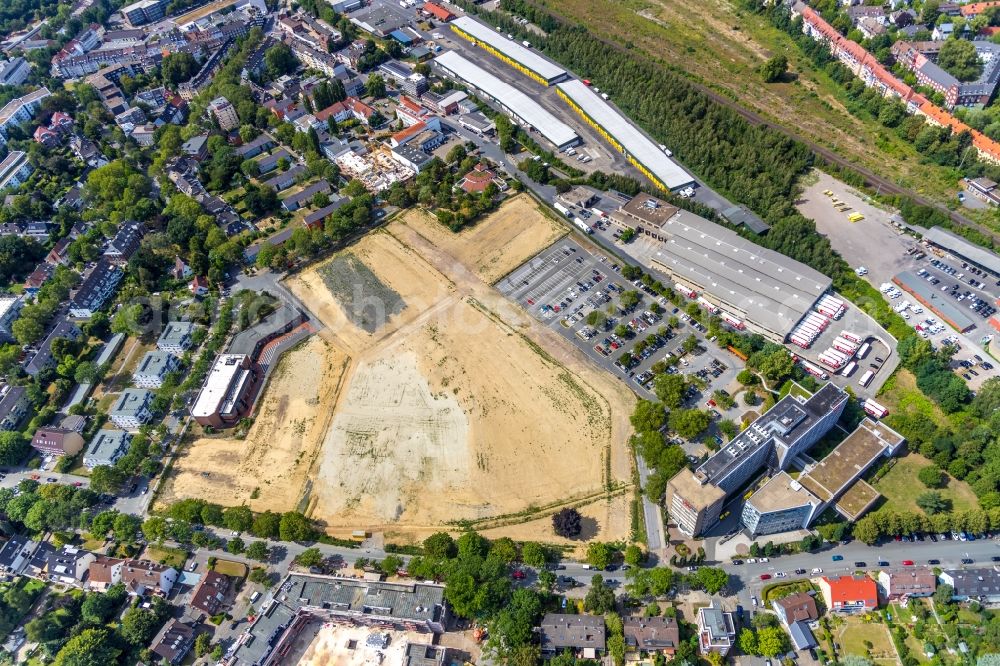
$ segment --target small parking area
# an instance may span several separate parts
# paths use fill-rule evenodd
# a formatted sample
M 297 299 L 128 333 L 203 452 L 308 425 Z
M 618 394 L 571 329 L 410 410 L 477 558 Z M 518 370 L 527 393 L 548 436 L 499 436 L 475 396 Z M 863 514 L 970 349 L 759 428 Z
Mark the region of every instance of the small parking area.
M 564 238 L 534 257 L 496 284 L 499 291 L 525 308 L 530 314 L 567 338 L 595 363 L 629 383 L 630 387 L 642 397 L 655 400 L 654 383 L 656 372 L 681 375 L 705 388 L 690 388 L 685 396 L 685 406 L 713 409 L 717 417 L 736 418 L 739 406 L 729 414 L 708 403 L 713 390 L 736 390 L 735 376 L 742 367 L 738 359 L 704 339 L 705 330 L 667 300 L 642 286 L 625 280 L 620 274 L 620 266 L 596 249 L 592 252 L 571 238 Z M 587 323 L 588 315 L 596 311 L 603 321 L 594 326 Z

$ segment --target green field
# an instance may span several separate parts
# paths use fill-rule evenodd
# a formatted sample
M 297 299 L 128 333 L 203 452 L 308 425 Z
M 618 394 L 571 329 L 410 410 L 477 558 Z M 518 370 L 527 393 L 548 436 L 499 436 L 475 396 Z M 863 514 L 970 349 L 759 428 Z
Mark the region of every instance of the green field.
M 918 496 L 930 490 L 917 480 L 917 473 L 923 468 L 933 463 L 916 453 L 911 453 L 899 459 L 888 473 L 873 485 L 887 500 L 885 507 L 901 511 L 921 512 L 915 501 Z M 944 498 L 952 501 L 952 511 L 959 512 L 979 507 L 978 502 L 973 492 L 965 482 L 948 477 L 946 486 L 938 490 Z
M 174 568 L 179 571 L 183 568 L 188 556 L 187 550 L 177 548 L 171 548 L 163 546 L 151 546 L 147 547 L 144 553 L 144 558 L 154 562 L 165 564 Z
M 248 573 L 248 568 L 245 564 L 229 560 L 219 559 L 212 570 L 224 575 L 240 578 L 245 577 Z
M 872 644 L 871 657 L 876 664 L 896 664 L 898 660 L 886 626 L 877 622 L 867 623 L 860 618 L 848 617 L 843 625 L 834 630 L 840 647 L 840 654 L 858 655 L 864 657 L 868 655 L 868 650 L 865 644 L 866 640 Z

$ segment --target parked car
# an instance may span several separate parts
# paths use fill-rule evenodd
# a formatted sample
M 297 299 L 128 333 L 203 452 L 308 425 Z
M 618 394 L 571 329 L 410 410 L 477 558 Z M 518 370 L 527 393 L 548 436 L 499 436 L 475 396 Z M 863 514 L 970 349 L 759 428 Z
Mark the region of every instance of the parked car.
M 769 574 L 761 574 L 760 576 L 760 580 L 763 581 L 771 579 L 773 577 Z
M 841 561 L 844 559 L 842 555 L 833 555 L 832 557 L 832 561 Z
M 903 566 L 913 566 L 914 564 L 915 563 L 911 560 L 903 560 L 902 563 Z

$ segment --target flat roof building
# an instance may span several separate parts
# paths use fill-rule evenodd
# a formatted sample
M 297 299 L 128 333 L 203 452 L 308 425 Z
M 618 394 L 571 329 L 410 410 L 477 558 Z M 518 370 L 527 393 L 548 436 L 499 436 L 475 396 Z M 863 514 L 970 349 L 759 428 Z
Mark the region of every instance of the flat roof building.
M 454 77 L 475 88 L 494 101 L 519 123 L 537 131 L 550 143 L 560 150 L 580 143 L 580 137 L 566 124 L 559 120 L 528 95 L 500 79 L 453 51 L 447 51 L 436 58 L 433 62 Z
M 930 310 L 955 329 L 963 333 L 970 331 L 976 327 L 976 323 L 966 314 L 964 310 L 947 297 L 946 293 L 938 290 L 911 271 L 904 271 L 893 277 L 892 281 L 908 293 L 922 305 Z
M 666 274 L 686 289 L 700 292 L 703 297 L 745 324 L 747 328 L 780 343 L 833 285 L 830 278 L 803 264 L 745 239 L 732 231 L 692 213 L 677 208 L 650 195 L 640 193 L 610 217 L 615 223 L 656 241 L 656 253 L 651 261 L 652 267 Z
M 0 163 L 0 189 L 7 188 L 17 188 L 27 180 L 33 172 L 33 168 L 28 160 L 26 153 L 19 151 L 12 151 Z
M 765 466 L 775 470 L 785 470 L 802 453 L 808 450 L 836 424 L 849 399 L 849 395 L 830 382 L 806 400 L 790 393 L 782 399 L 692 472 L 685 468 L 668 482 L 666 492 L 668 514 L 675 520 L 680 531 L 689 536 L 698 536 L 717 522 L 725 499 L 744 487 L 754 474 Z
M 252 406 L 258 379 L 257 369 L 249 356 L 245 354 L 221 354 L 214 363 L 191 410 L 191 414 L 199 424 L 219 428 L 232 426 L 249 411 Z
M 717 600 L 713 600 L 709 606 L 698 608 L 697 624 L 699 647 L 699 653 L 704 654 L 715 653 L 725 656 L 729 653 L 736 640 L 736 629 L 732 613 L 722 610 Z
M 1000 278 L 1000 256 L 940 226 L 933 226 L 923 232 L 923 239 L 961 258 L 971 262 Z
M 783 470 L 772 477 L 747 500 L 741 514 L 741 522 L 754 536 L 778 533 L 807 528 L 823 503 Z
M 158 350 L 151 350 L 144 355 L 133 374 L 133 381 L 136 386 L 142 388 L 160 388 L 168 375 L 180 369 L 181 365 L 180 360 L 171 353 Z
M 230 666 L 275 666 L 286 663 L 287 653 L 299 633 L 311 620 L 383 627 L 399 630 L 444 633 L 447 615 L 443 586 L 413 582 L 405 583 L 371 582 L 358 579 L 302 574 L 289 574 L 269 598 L 262 601 L 259 613 L 251 626 L 235 640 L 231 653 Z
M 86 450 L 83 460 L 85 466 L 89 469 L 103 465 L 111 466 L 126 453 L 133 437 L 130 433 L 123 430 L 102 429 L 96 434 Z
M 655 143 L 638 129 L 632 122 L 609 104 L 583 82 L 576 79 L 562 82 L 557 85 L 557 92 L 572 108 L 590 123 L 603 131 L 605 138 L 641 172 L 656 185 L 670 191 L 676 191 L 695 184 L 695 179 L 674 161 Z
M 151 391 L 144 389 L 134 389 L 130 388 L 123 391 L 109 412 L 109 419 L 119 427 L 126 430 L 137 429 L 149 421 L 152 417 L 152 402 L 155 396 Z
M 544 85 L 551 85 L 567 77 L 566 70 L 542 57 L 538 52 L 508 38 L 470 17 L 463 16 L 453 19 L 450 26 L 460 36 L 479 46 L 536 81 Z
M 157 348 L 162 351 L 171 353 L 180 356 L 192 346 L 193 342 L 192 337 L 196 327 L 195 323 L 182 321 L 172 321 L 167 324 L 157 341 Z
M 905 443 L 904 437 L 883 423 L 866 417 L 852 433 L 819 463 L 799 475 L 798 482 L 827 506 L 834 504 L 839 512 L 850 520 L 855 520 L 869 508 L 880 495 L 860 478 L 880 458 L 896 455 Z

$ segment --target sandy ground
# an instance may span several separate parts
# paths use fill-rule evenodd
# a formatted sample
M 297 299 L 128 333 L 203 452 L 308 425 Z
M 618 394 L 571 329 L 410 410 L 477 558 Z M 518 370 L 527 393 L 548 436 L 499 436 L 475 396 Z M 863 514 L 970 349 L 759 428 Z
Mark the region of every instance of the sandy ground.
M 256 511 L 270 510 L 287 511 L 296 507 L 308 483 L 307 476 L 327 429 L 346 366 L 347 357 L 318 334 L 282 356 L 270 378 L 254 416 L 255 422 L 245 439 L 203 438 L 186 447 L 175 461 L 174 471 L 158 501 L 164 503 L 187 497 L 196 497 L 226 505 L 247 504 Z M 250 499 L 256 488 L 258 497 Z
M 469 268 L 486 283 L 492 284 L 566 233 L 565 227 L 543 214 L 539 214 L 536 203 L 526 194 L 521 194 L 508 201 L 499 209 L 479 223 L 456 234 L 452 232 L 424 210 L 416 209 L 407 212 L 401 221 L 439 248 L 448 253 Z
M 318 266 L 289 281 L 288 285 L 331 329 L 336 342 L 351 358 L 347 379 L 311 477 L 317 479 L 310 493 L 310 513 L 334 532 L 361 527 L 419 536 L 455 520 L 477 521 L 601 493 L 609 465 L 613 481 L 628 481 L 630 460 L 625 446 L 634 396 L 612 378 L 589 365 L 564 340 L 535 322 L 480 279 L 499 276 L 551 242 L 548 220 L 519 201 L 479 224 L 472 232 L 439 242 L 425 220 L 411 217 L 363 239 L 348 251 L 405 301 L 406 308 L 369 334 L 353 324 L 325 285 Z M 627 534 L 627 502 L 612 500 L 611 509 L 599 509 L 593 518 L 602 538 Z M 547 519 L 539 519 L 538 528 L 525 530 L 534 538 L 551 529 Z M 495 257 L 487 263 L 474 263 L 477 257 Z M 543 230 L 525 237 L 524 228 Z
M 413 632 L 379 630 L 369 627 L 326 624 L 319 628 L 314 638 L 298 662 L 298 666 L 328 666 L 332 664 L 339 666 L 378 666 L 382 664 L 393 666 L 406 663 L 406 648 L 408 643 L 428 645 L 432 639 L 432 635 Z M 369 636 L 376 633 L 381 634 L 389 633 L 390 639 L 389 643 L 385 650 L 366 646 L 366 642 Z M 352 650 L 348 645 L 349 641 L 355 641 L 356 645 Z M 303 638 L 308 638 L 308 627 L 303 633 Z

